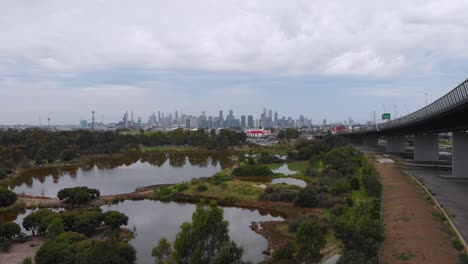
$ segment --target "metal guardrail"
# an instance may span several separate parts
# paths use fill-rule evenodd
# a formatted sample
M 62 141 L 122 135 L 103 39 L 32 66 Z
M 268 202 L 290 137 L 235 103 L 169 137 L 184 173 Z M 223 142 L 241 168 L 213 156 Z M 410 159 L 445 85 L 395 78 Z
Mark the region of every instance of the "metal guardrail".
M 343 134 L 358 132 L 372 132 L 396 128 L 400 126 L 423 120 L 447 111 L 459 105 L 468 101 L 468 79 L 467 79 L 451 91 L 434 102 L 421 109 L 417 111 L 397 119 L 392 120 L 388 122 L 376 125 L 376 127 L 363 127 L 355 129 L 349 130 L 343 130 L 338 133 Z

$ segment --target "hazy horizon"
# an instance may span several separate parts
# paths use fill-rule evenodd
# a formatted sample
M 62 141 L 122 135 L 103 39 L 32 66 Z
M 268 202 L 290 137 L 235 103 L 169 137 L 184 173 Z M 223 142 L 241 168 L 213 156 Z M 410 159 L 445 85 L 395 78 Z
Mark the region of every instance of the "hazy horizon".
M 0 124 L 37 124 L 40 115 L 44 124 L 49 116 L 52 124 L 78 124 L 79 120 L 90 120 L 92 110 L 97 111 L 96 120 L 100 121 L 103 112 L 105 122 L 118 122 L 126 110 L 132 110 L 145 121 L 154 112 L 199 114 L 203 111 L 216 117 L 218 111 L 233 109 L 236 116 L 253 114 L 256 119 L 264 106 L 293 119 L 302 114 L 318 125 L 326 118 L 330 122 L 342 122 L 350 117 L 357 122 L 368 121 L 372 111 L 394 113 L 394 105 L 401 116 L 425 106 L 426 92 L 429 103 L 448 92 L 467 78 L 468 60 L 468 22 L 465 18 L 468 8 L 468 1 L 394 1 L 390 2 L 360 1 L 261 1 L 239 0 L 217 1 L 98 1 L 63 1 L 45 0 L 36 2 L 20 0 L 2 2 L 0 13 L 0 98 L 2 106 Z

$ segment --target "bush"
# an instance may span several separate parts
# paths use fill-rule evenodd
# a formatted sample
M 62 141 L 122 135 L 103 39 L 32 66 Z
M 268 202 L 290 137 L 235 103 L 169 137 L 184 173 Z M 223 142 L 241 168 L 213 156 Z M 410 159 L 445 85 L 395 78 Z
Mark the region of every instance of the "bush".
M 12 191 L 8 189 L 1 187 L 0 188 L 0 207 L 6 207 L 11 205 L 15 203 L 17 199 L 17 194 Z
M 4 238 L 5 239 L 10 240 L 15 237 L 19 235 L 21 231 L 21 229 L 19 225 L 13 222 L 7 222 L 2 224 L 0 219 L 0 238 Z
M 182 192 L 190 188 L 189 187 L 187 184 L 183 183 L 182 183 L 177 185 L 176 184 L 176 189 L 178 192 Z
M 292 190 L 283 188 L 276 188 L 268 186 L 265 190 L 259 197 L 260 202 L 261 201 L 265 201 L 284 202 L 293 202 L 296 200 L 297 196 L 297 191 Z
M 464 253 L 463 253 L 461 254 L 460 254 L 458 258 L 459 258 L 459 263 L 462 264 L 468 264 L 468 254 Z
M 330 210 L 331 214 L 334 214 L 332 215 L 337 216 L 341 215 L 344 211 L 344 206 L 341 204 L 337 204 L 333 206 Z
M 354 177 L 353 177 L 350 182 L 350 187 L 351 185 L 352 190 L 359 190 L 360 188 L 360 183 L 358 178 Z
M 25 257 L 21 263 L 22 264 L 33 264 L 32 259 L 30 257 L 26 257 L 26 259 Z
M 0 238 L 0 250 L 4 252 L 8 252 L 9 249 L 11 245 L 11 241 L 3 238 Z
M 128 217 L 124 214 L 120 212 L 116 211 L 108 211 L 103 214 L 103 221 L 106 226 L 112 230 L 114 230 L 120 228 L 120 227 L 128 224 Z
M 452 244 L 454 247 L 456 249 L 460 251 L 464 249 L 464 247 L 460 240 L 457 238 L 456 238 L 452 240 Z
M 310 187 L 306 187 L 306 188 L 301 189 L 298 194 L 298 196 L 295 202 L 296 205 L 300 207 L 310 207 L 308 208 L 316 207 L 318 204 L 318 197 L 317 193 L 314 189 Z
M 273 175 L 273 173 L 267 166 L 261 165 L 247 165 L 239 167 L 238 167 L 234 169 L 232 175 L 237 176 L 269 176 Z
M 207 186 L 203 184 L 198 184 L 196 189 L 198 192 L 202 192 L 208 190 L 208 187 Z
M 379 176 L 377 172 L 374 167 L 370 164 L 367 165 L 361 168 L 361 175 L 362 173 L 361 182 L 362 184 L 366 190 L 368 194 L 377 198 L 380 198 L 382 191 L 382 187 Z
M 172 192 L 172 191 L 170 187 L 168 187 L 164 186 L 159 189 L 159 194 L 162 196 L 167 196 L 173 193 Z
M 351 187 L 350 186 L 346 180 L 337 180 L 333 182 L 329 188 L 329 192 L 334 195 L 336 196 L 348 193 L 351 191 Z
M 97 199 L 100 195 L 100 191 L 96 189 L 91 189 L 85 186 L 81 186 L 79 187 L 69 188 L 65 188 L 59 191 L 57 195 L 59 199 L 64 201 L 73 205 L 78 205 L 78 206 L 86 204 L 93 199 Z

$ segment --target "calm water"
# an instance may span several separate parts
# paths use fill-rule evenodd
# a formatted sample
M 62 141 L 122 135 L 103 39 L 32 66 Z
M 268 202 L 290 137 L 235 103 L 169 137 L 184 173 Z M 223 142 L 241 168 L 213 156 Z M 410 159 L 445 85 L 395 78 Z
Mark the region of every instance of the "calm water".
M 193 178 L 208 177 L 218 172 L 223 168 L 229 165 L 229 159 L 227 155 L 223 154 L 202 154 L 198 153 L 194 154 L 178 153 L 155 153 L 142 156 L 128 156 L 123 158 L 111 159 L 104 161 L 97 161 L 78 168 L 70 169 L 48 169 L 32 170 L 24 174 L 14 183 L 9 187 L 16 192 L 36 196 L 55 197 L 60 189 L 78 186 L 86 186 L 99 189 L 102 195 L 120 194 L 133 192 L 137 188 L 157 184 L 169 184 L 189 181 Z
M 112 210 L 116 210 L 126 214 L 129 218 L 129 223 L 127 227 L 132 230 L 136 227 L 136 238 L 130 242 L 137 250 L 138 263 L 143 264 L 154 263 L 154 259 L 151 255 L 152 249 L 162 237 L 166 237 L 172 242 L 174 241 L 182 223 L 190 221 L 196 206 L 192 204 L 166 203 L 146 200 L 144 201 L 126 201 L 117 205 L 103 206 L 103 211 Z M 270 221 L 277 221 L 284 220 L 280 217 L 275 217 L 267 213 L 262 214 L 257 210 L 252 210 L 228 207 L 224 209 L 224 216 L 225 220 L 229 221 L 229 234 L 231 239 L 244 248 L 244 260 L 256 263 L 264 259 L 262 252 L 266 249 L 268 244 L 265 238 L 250 229 L 251 222 Z
M 275 178 L 277 179 L 273 179 L 272 182 L 274 184 L 281 184 L 283 183 L 291 185 L 295 185 L 301 187 L 306 187 L 307 185 L 307 183 L 305 181 L 297 179 L 291 178 Z
M 271 170 L 275 173 L 279 173 L 283 174 L 287 176 L 290 175 L 294 175 L 298 173 L 297 171 L 290 170 L 287 164 L 285 164 L 281 165 L 278 169 Z

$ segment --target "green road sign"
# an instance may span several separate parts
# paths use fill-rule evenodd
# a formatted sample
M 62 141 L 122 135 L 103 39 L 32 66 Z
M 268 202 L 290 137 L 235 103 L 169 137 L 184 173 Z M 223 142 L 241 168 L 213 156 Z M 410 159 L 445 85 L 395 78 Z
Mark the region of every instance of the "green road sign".
M 390 120 L 391 118 L 391 114 L 389 113 L 383 113 L 382 116 L 382 120 Z

